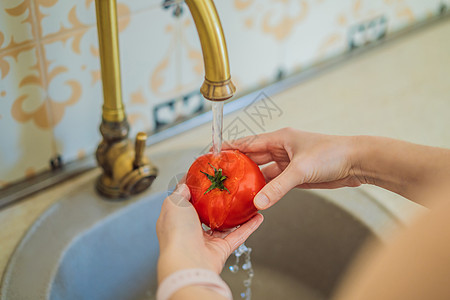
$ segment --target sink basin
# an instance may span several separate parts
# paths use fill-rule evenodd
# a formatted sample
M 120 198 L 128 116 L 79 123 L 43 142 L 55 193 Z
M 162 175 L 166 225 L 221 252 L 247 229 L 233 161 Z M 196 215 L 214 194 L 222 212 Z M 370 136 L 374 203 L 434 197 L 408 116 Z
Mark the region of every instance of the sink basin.
M 292 190 L 275 206 L 264 212 L 265 220 L 261 226 L 247 241 L 246 245 L 253 250 L 251 255 L 255 273 L 252 283 L 252 293 L 253 299 L 305 299 L 309 300 L 328 299 L 351 261 L 364 242 L 369 238 L 379 238 L 368 226 L 343 209 L 317 194 L 312 192 L 299 190 Z M 244 291 L 243 283 L 244 273 L 240 277 L 225 268 L 222 275 L 232 288 L 234 299 L 241 299 L 239 294 Z M 227 266 L 234 263 L 233 256 L 227 261 Z
M 30 229 L 17 248 L 9 263 L 3 279 L 0 300 L 27 299 L 90 299 L 153 299 L 156 287 L 156 276 L 155 271 L 158 254 L 158 244 L 155 232 L 155 223 L 167 192 L 150 192 L 146 195 L 124 202 L 106 201 L 93 192 L 94 184 L 88 184 L 80 189 L 73 195 L 53 205 Z M 327 299 L 330 295 L 357 251 L 368 237 L 383 240 L 383 230 L 387 227 L 396 226 L 396 221 L 372 199 L 356 189 L 345 189 L 330 191 L 309 191 L 296 189 L 290 192 L 279 204 L 264 212 L 265 221 L 258 231 L 248 240 L 247 245 L 253 248 L 252 257 L 255 273 L 252 292 L 255 299 Z M 224 268 L 222 276 L 230 285 L 236 300 L 243 289 L 242 277 Z

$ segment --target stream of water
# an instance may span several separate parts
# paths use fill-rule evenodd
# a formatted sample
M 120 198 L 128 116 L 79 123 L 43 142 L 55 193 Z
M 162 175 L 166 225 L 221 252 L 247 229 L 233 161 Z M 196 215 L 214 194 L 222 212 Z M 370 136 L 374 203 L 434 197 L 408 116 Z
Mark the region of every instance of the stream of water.
M 220 152 L 222 147 L 222 139 L 223 117 L 223 105 L 224 105 L 223 101 L 213 101 L 212 104 L 213 119 L 212 122 L 212 132 L 213 154 L 217 156 Z
M 237 273 L 241 268 L 242 271 L 247 273 L 247 279 L 245 279 L 243 283 L 245 290 L 240 294 L 242 299 L 251 300 L 251 285 L 254 274 L 254 272 L 251 261 L 251 253 L 252 249 L 247 247 L 244 242 L 243 244 L 239 246 L 237 250 L 234 251 L 235 263 L 228 269 L 233 273 Z M 213 114 L 212 127 L 212 132 L 213 154 L 216 155 L 220 153 L 222 146 L 223 113 L 223 101 L 216 102 L 212 102 L 212 110 Z M 244 259 L 241 262 L 241 257 Z

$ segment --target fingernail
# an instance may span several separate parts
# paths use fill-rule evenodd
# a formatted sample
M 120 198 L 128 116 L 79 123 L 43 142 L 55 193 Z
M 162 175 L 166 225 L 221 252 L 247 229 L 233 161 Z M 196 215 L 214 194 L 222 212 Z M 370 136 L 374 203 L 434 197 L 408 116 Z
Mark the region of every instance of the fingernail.
M 175 193 L 181 194 L 184 197 L 189 199 L 190 191 L 187 185 L 183 183 L 177 186 L 174 192 Z
M 176 206 L 183 207 L 188 207 L 191 205 L 189 201 L 190 195 L 189 189 L 186 184 L 180 184 L 175 190 L 169 197 L 169 198 Z
M 179 183 L 176 189 L 177 191 L 182 192 L 187 188 L 187 185 L 184 183 L 180 184 Z
M 265 194 L 261 193 L 260 193 L 255 196 L 254 201 L 255 206 L 259 209 L 263 209 L 267 207 L 269 204 L 269 200 L 268 198 Z

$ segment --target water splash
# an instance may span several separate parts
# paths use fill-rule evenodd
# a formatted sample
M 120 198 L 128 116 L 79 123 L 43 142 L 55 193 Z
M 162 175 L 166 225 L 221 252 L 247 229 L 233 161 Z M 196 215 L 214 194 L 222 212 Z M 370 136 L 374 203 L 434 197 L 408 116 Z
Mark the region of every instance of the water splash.
M 220 153 L 222 146 L 222 139 L 223 117 L 223 108 L 224 104 L 222 100 L 217 102 L 212 102 L 213 121 L 212 122 L 212 134 L 213 150 L 213 154 L 216 155 Z
M 240 294 L 242 299 L 251 300 L 251 288 L 252 280 L 254 276 L 254 272 L 251 261 L 251 256 L 252 248 L 247 247 L 244 243 L 237 248 L 234 252 L 235 259 L 235 263 L 228 268 L 233 273 L 237 273 L 240 269 L 240 260 L 243 255 L 243 259 L 244 257 L 243 263 L 241 267 L 243 271 L 247 272 L 247 278 L 243 282 L 244 288 L 245 286 L 245 291 Z

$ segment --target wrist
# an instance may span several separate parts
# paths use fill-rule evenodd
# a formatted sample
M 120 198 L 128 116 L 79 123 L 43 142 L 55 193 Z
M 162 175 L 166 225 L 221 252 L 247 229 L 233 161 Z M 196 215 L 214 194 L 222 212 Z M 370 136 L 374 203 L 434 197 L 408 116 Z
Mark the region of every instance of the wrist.
M 215 271 L 215 269 L 209 264 L 207 262 L 198 251 L 198 248 L 194 253 L 190 253 L 190 247 L 169 246 L 161 250 L 157 268 L 158 282 L 162 282 L 165 278 L 178 271 L 186 269 L 200 268 Z
M 179 299 L 232 299 L 231 291 L 226 283 L 221 278 L 218 274 L 210 270 L 198 268 L 192 268 L 178 271 L 165 278 L 162 282 L 159 283 L 158 289 L 156 297 L 158 300 Z
M 401 168 L 401 162 L 404 157 L 402 147 L 399 147 L 398 141 L 389 138 L 374 136 L 354 136 L 353 141 L 352 168 L 354 176 L 363 184 L 369 184 L 378 186 L 398 193 L 397 190 L 401 184 L 401 178 L 403 178 L 398 169 Z
M 195 285 L 189 285 L 191 286 L 186 286 L 180 289 L 176 292 L 175 292 L 171 298 L 174 299 L 188 299 L 194 295 L 195 295 L 195 299 L 216 299 L 214 300 L 230 299 L 220 294 L 208 287 Z
M 350 136 L 350 150 L 349 159 L 351 167 L 350 175 L 351 174 L 362 184 L 373 184 L 372 175 L 368 170 L 367 166 L 367 162 L 374 158 L 369 157 L 371 156 L 370 141 L 371 137 L 367 136 Z

